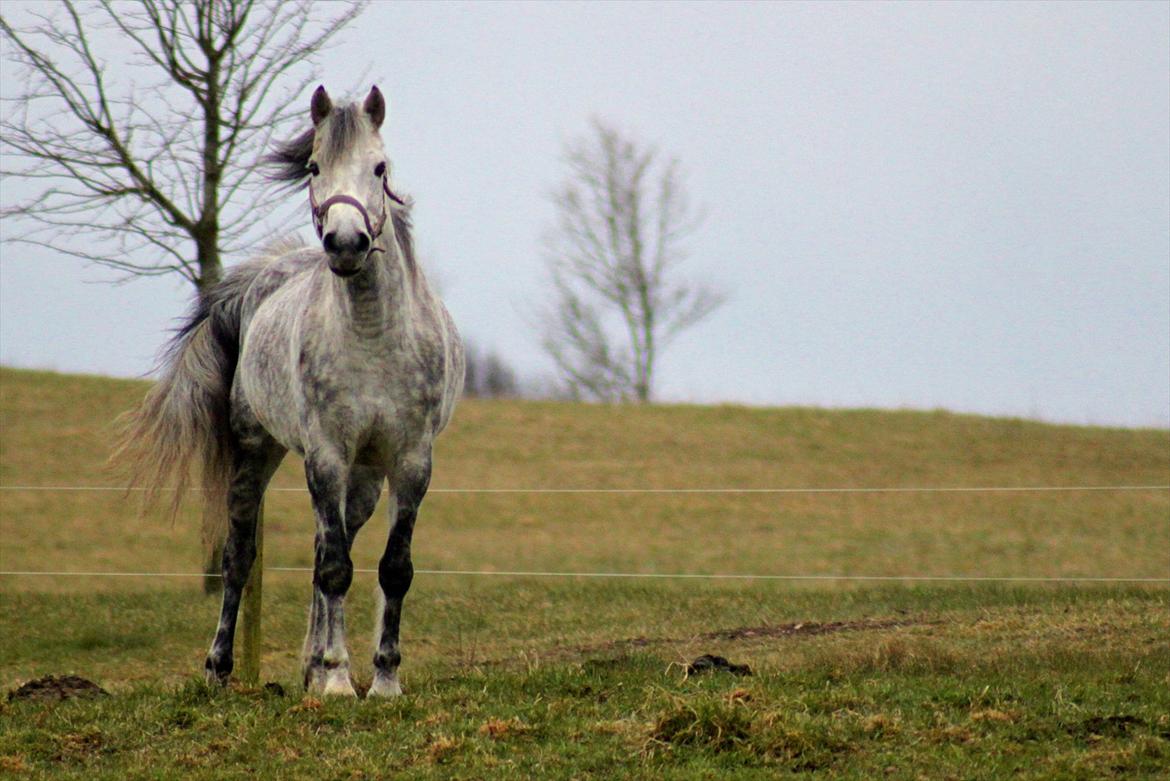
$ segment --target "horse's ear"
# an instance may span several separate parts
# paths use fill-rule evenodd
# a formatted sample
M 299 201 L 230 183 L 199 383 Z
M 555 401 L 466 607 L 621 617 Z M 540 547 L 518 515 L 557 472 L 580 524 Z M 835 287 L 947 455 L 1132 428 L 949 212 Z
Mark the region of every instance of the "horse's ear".
M 328 116 L 332 109 L 332 103 L 323 85 L 317 88 L 313 94 L 311 102 L 311 116 L 314 126 L 318 125 Z
M 363 109 L 368 115 L 375 128 L 380 128 L 384 120 L 386 111 L 385 101 L 378 87 L 375 84 L 371 89 L 363 105 Z

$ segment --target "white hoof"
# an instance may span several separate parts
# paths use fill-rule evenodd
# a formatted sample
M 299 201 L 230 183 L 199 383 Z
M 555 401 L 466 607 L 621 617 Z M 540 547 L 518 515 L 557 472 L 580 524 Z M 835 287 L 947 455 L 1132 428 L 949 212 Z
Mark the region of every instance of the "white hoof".
M 402 689 L 396 674 L 388 675 L 377 671 L 373 682 L 367 694 L 367 697 L 377 697 L 390 698 L 402 695 Z
M 334 696 L 357 697 L 356 692 L 349 677 L 348 670 L 344 668 L 337 668 L 339 669 L 330 670 L 326 673 L 324 686 L 322 692 L 325 696 Z
M 341 668 L 329 670 L 317 668 L 307 672 L 306 693 L 315 695 L 356 697 L 356 691 L 351 683 L 347 668 Z

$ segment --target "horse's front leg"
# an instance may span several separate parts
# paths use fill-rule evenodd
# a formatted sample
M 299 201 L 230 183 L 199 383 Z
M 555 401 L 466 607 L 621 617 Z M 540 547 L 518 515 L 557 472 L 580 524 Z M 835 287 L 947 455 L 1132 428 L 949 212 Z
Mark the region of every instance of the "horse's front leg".
M 402 691 L 398 678 L 398 670 L 401 660 L 399 648 L 399 631 L 403 601 L 412 583 L 411 539 L 419 507 L 428 487 L 431 468 L 429 451 L 424 458 L 409 464 L 403 473 L 391 479 L 393 494 L 397 501 L 391 505 L 391 528 L 385 552 L 379 564 L 379 580 L 383 601 L 375 636 L 377 645 L 374 656 L 375 675 L 368 696 L 390 697 L 399 695 Z
M 351 550 L 355 537 L 371 516 L 379 498 L 385 477 L 382 470 L 368 467 L 355 466 L 350 470 L 345 505 L 345 521 L 347 540 L 347 548 Z M 327 634 L 326 623 L 328 612 L 325 602 L 325 597 L 320 588 L 314 585 L 309 617 L 309 625 L 304 644 L 302 672 L 306 689 L 323 690 L 325 686 L 326 671 L 319 662 L 324 658 Z M 316 666 L 313 660 L 318 660 Z
M 306 475 L 317 525 L 314 576 L 315 602 L 310 618 L 309 637 L 305 643 L 310 655 L 306 661 L 305 680 L 308 689 L 326 694 L 357 696 L 349 677 L 349 661 L 345 638 L 344 599 L 352 580 L 353 570 L 345 521 L 345 501 L 350 469 L 341 460 L 313 454 L 305 458 Z

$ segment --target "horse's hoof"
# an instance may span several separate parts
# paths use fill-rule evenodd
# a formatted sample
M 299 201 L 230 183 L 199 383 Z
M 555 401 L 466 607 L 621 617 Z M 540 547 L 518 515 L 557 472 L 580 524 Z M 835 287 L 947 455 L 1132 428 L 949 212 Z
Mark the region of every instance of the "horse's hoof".
M 367 694 L 367 698 L 392 698 L 402 695 L 402 688 L 395 675 L 387 675 L 377 671 L 373 682 Z
M 358 697 L 349 677 L 348 671 L 344 669 L 331 670 L 327 673 L 321 693 L 326 696 L 331 696 Z
M 212 669 L 205 668 L 204 673 L 204 677 L 208 686 L 221 688 L 227 686 L 230 679 L 230 675 L 221 675 Z
M 321 693 L 325 696 L 347 697 L 356 698 L 357 694 L 351 682 L 347 679 L 343 681 L 328 681 Z
M 215 660 L 209 657 L 205 662 L 204 677 L 207 684 L 214 687 L 226 687 L 230 678 L 231 668 L 223 669 L 217 669 L 218 666 Z

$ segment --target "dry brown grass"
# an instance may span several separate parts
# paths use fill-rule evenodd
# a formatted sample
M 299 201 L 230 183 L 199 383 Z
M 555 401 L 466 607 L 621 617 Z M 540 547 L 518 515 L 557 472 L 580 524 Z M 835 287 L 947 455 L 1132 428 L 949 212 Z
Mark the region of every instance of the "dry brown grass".
M 545 570 L 873 575 L 1084 576 L 1165 577 L 1170 548 L 1170 491 L 962 494 L 488 494 L 439 492 L 428 496 L 416 536 L 415 561 L 419 569 Z M 464 401 L 437 449 L 434 488 L 730 488 L 1170 484 L 1170 432 L 1061 427 L 942 413 L 672 406 L 610 407 L 556 402 Z M 1 567 L 8 570 L 198 571 L 200 555 L 197 501 L 187 501 L 175 526 L 155 516 L 138 517 L 135 502 L 115 492 L 33 492 L 0 490 Z M 145 383 L 4 369 L 0 373 L 0 486 L 112 485 L 114 477 L 104 470 L 114 418 L 141 397 Z M 312 524 L 299 461 L 291 456 L 273 483 L 293 492 L 270 492 L 266 505 L 266 565 L 307 567 L 312 559 Z M 145 584 L 130 580 L 4 579 L 1 588 L 63 591 L 134 588 Z M 373 567 L 381 553 L 387 524 L 378 512 L 355 549 L 355 565 Z M 191 581 L 175 580 L 171 586 L 189 589 Z

